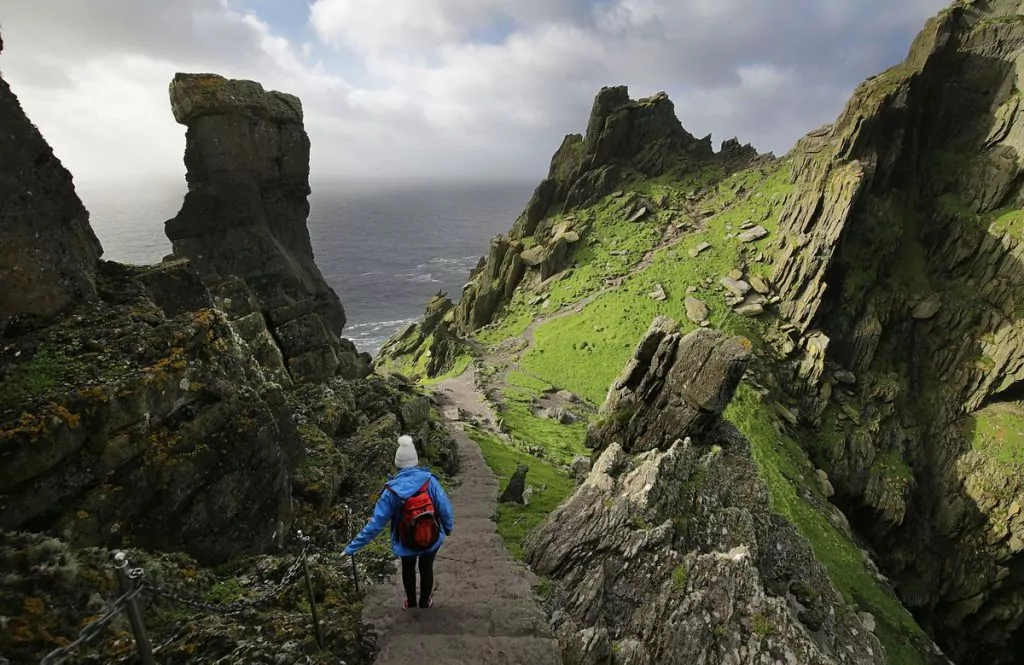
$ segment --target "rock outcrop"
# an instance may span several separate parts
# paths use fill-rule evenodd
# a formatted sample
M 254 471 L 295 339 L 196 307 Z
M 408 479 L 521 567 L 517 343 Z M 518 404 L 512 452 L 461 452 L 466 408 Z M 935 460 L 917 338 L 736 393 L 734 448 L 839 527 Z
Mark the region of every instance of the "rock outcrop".
M 626 86 L 601 88 L 594 101 L 585 136 L 574 134 L 566 137 L 552 159 L 548 176 L 536 189 L 526 209 L 516 222 L 511 234 L 512 239 L 533 236 L 539 223 L 555 205 L 563 205 L 565 212 L 584 205 L 611 193 L 629 172 L 638 172 L 647 176 L 657 176 L 678 165 L 681 158 L 708 161 L 713 155 L 710 139 L 699 140 L 686 132 L 675 113 L 674 105 L 664 92 L 636 101 L 630 99 Z
M 526 278 L 534 275 L 538 284 L 570 267 L 573 247 L 582 237 L 569 226 L 561 229 L 545 228 L 540 223 L 555 209 L 566 213 L 591 204 L 611 193 L 628 178 L 638 175 L 653 177 L 675 170 L 682 174 L 708 164 L 716 158 L 709 137 L 698 140 L 685 130 L 676 115 L 673 103 L 664 92 L 636 101 L 630 100 L 626 86 L 602 88 L 595 99 L 585 135 L 567 135 L 551 160 L 548 177 L 540 183 L 509 234 L 494 236 L 487 255 L 472 273 L 456 309 L 455 320 L 460 333 L 472 332 L 489 323 Z M 737 165 L 744 163 L 732 149 L 728 163 Z M 532 239 L 535 244 L 527 250 L 526 239 Z M 752 160 L 757 153 L 750 149 Z
M 769 511 L 767 490 L 751 457 L 750 443 L 720 416 L 751 356 L 747 343 L 704 328 L 682 337 L 670 320 L 658 318 L 639 345 L 631 361 L 610 392 L 604 413 L 614 413 L 625 404 L 631 413 L 628 421 L 601 429 L 600 454 L 585 481 L 543 524 L 527 542 L 526 558 L 533 568 L 553 582 L 556 623 L 567 663 L 663 664 L 766 662 L 822 664 L 887 662 L 883 647 L 835 589 L 809 546 L 789 523 Z M 662 408 L 672 404 L 675 415 L 665 420 Z M 631 458 L 626 451 L 645 451 Z
M 0 79 L 0 145 L 0 198 L 3 202 L 0 222 L 0 337 L 14 319 L 26 317 L 48 317 L 65 310 L 77 302 L 95 297 L 95 266 L 103 250 L 88 222 L 88 214 L 74 190 L 71 175 L 58 160 L 38 130 L 25 115 L 15 95 L 6 82 Z
M 872 541 L 906 603 L 960 663 L 1012 662 L 1024 639 L 1024 582 L 1017 573 L 1024 564 L 1024 521 L 1019 504 L 1024 491 L 1023 456 L 1009 464 L 999 458 L 1020 449 L 1019 435 L 1011 434 L 999 454 L 970 449 L 989 412 L 973 413 L 985 405 L 1017 402 L 1024 379 L 1024 326 L 1020 314 L 1024 254 L 1020 234 L 1024 141 L 1018 61 L 1024 52 L 1024 27 L 1019 2 L 1007 0 L 958 2 L 927 23 L 903 63 L 861 84 L 836 122 L 805 137 L 793 152 L 795 186 L 780 217 L 783 239 L 772 282 L 784 300 L 779 310 L 789 323 L 779 355 L 789 357 L 778 373 L 782 385 L 800 400 L 800 423 L 817 431 L 815 457 L 835 484 L 838 502 Z M 843 373 L 857 378 L 853 383 L 837 379 Z
M 170 100 L 176 121 L 188 127 L 185 160 L 189 190 L 177 216 L 165 224 L 175 255 L 189 259 L 213 291 L 226 282 L 236 298 L 239 278 L 251 290 L 260 311 L 282 351 L 289 372 L 294 380 L 323 380 L 337 373 L 350 378 L 368 373 L 369 358 L 357 353 L 352 344 L 338 339 L 346 322 L 343 306 L 314 263 L 306 221 L 309 211 L 309 139 L 304 130 L 301 100 L 291 95 L 265 90 L 256 82 L 225 79 L 211 74 L 177 74 L 170 85 Z
M 417 323 L 411 323 L 397 332 L 382 345 L 374 365 L 377 369 L 415 372 L 419 367 L 426 376 L 436 377 L 450 370 L 460 352 L 465 350 L 464 342 L 454 333 L 454 304 L 444 293 L 438 293 L 428 301 L 422 320 Z
M 236 336 L 223 313 L 214 308 L 209 294 L 185 263 L 138 269 L 104 261 L 97 276 L 99 299 L 75 309 L 71 316 L 38 332 L 11 340 L 4 350 L 5 381 L 0 406 L 0 460 L 5 471 L 0 482 L 0 529 L 37 528 L 60 534 L 74 546 L 116 546 L 127 543 L 159 551 L 187 550 L 204 562 L 223 561 L 241 553 L 265 551 L 278 542 L 291 523 L 290 473 L 302 455 L 302 447 L 279 385 L 269 381 L 247 345 Z
M 660 316 L 646 334 L 621 375 L 613 384 L 594 424 L 588 429 L 587 446 L 600 451 L 617 442 L 625 453 L 634 453 L 666 448 L 679 437 L 680 432 L 698 432 L 719 419 L 743 375 L 750 355 L 750 341 L 740 338 L 723 341 L 717 333 L 701 332 L 682 337 L 674 321 Z

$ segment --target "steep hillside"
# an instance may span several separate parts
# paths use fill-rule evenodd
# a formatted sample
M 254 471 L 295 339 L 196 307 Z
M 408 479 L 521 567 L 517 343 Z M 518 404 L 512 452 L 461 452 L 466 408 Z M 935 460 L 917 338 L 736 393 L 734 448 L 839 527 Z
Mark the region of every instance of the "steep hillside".
M 664 95 L 630 103 L 618 87 L 598 94 L 585 137 L 569 136 L 556 153 L 549 173 L 508 235 L 495 237 L 456 304 L 435 297 L 429 326 L 411 326 L 387 345 L 377 365 L 427 377 L 462 368 L 461 354 L 477 356 L 478 374 L 499 406 L 512 440 L 541 455 L 559 438 L 567 451 L 584 449 L 577 425 L 558 421 L 590 420 L 592 432 L 622 420 L 628 437 L 638 436 L 630 410 L 593 414 L 655 315 L 670 315 L 684 331 L 707 326 L 750 338 L 754 348 L 747 374 L 725 414 L 749 440 L 773 509 L 796 527 L 847 602 L 872 615 L 890 663 L 927 662 L 934 655 L 924 634 L 931 635 L 957 663 L 1017 663 L 1024 652 L 1024 479 L 1024 411 L 1018 402 L 1024 350 L 1020 335 L 1021 149 L 1018 61 L 1024 47 L 1024 18 L 1016 1 L 958 2 L 927 23 L 904 63 L 861 84 L 836 122 L 809 134 L 786 157 L 759 156 L 731 141 L 718 153 L 681 129 Z M 661 435 L 636 450 L 663 449 L 680 435 L 678 422 L 647 424 Z

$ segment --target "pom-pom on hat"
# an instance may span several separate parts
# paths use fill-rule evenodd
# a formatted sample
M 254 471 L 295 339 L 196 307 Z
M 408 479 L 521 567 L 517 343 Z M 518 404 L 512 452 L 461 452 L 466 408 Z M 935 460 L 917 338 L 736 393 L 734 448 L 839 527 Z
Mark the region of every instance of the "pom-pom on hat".
M 396 467 L 401 469 L 418 466 L 418 455 L 412 437 L 407 435 L 403 435 L 398 438 L 398 448 L 395 454 L 394 462 Z

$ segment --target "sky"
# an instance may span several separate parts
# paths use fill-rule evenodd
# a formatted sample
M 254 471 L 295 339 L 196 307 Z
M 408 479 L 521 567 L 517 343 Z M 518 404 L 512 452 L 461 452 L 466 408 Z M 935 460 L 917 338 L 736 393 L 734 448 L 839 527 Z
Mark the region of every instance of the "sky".
M 801 135 L 834 120 L 857 83 L 902 60 L 924 22 L 950 0 L 34 0 L 0 0 L 0 28 L 4 42 L 0 70 L 33 120 L 78 181 L 118 181 L 130 176 L 183 177 L 184 127 L 174 123 L 166 88 L 176 72 L 213 72 L 234 78 L 246 78 L 301 97 L 312 146 L 311 177 L 541 179 L 564 134 L 584 131 L 594 94 L 605 85 L 628 85 L 633 99 L 667 91 L 685 128 L 697 137 L 712 134 L 715 144 L 734 136 L 764 152 L 786 153 Z

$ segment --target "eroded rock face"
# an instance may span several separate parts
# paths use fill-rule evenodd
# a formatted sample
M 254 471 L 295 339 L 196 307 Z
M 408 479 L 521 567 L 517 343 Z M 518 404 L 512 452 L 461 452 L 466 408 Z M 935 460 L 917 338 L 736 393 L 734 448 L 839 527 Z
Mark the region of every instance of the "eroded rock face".
M 304 130 L 301 103 L 295 96 L 264 90 L 257 82 L 226 79 L 210 74 L 177 74 L 170 85 L 171 106 L 177 121 L 188 127 L 185 159 L 189 189 L 179 214 L 165 225 L 175 254 L 189 259 L 212 288 L 222 281 L 239 278 L 249 287 L 280 345 L 289 372 L 295 380 L 323 380 L 338 371 L 349 377 L 367 373 L 369 360 L 337 341 L 345 323 L 344 307 L 315 264 L 306 223 L 308 212 L 309 140 Z
M 679 432 L 696 431 L 719 418 L 745 371 L 750 355 L 750 342 L 741 338 L 723 341 L 720 333 L 707 329 L 699 329 L 684 337 L 673 320 L 660 315 L 653 323 L 620 376 L 613 384 L 595 422 L 588 430 L 586 445 L 600 451 L 617 441 L 626 453 L 641 452 L 666 446 L 679 437 Z
M 887 663 L 883 647 L 836 591 L 808 545 L 785 520 L 769 512 L 767 490 L 753 461 L 749 442 L 718 415 L 731 396 L 750 356 L 743 341 L 703 328 L 681 338 L 670 320 L 656 320 L 608 397 L 608 404 L 636 403 L 630 423 L 602 430 L 602 451 L 585 481 L 544 523 L 526 544 L 526 559 L 536 571 L 554 582 L 554 601 L 562 616 L 558 629 L 567 663 L 680 663 Z M 662 409 L 676 397 L 688 407 L 674 407 L 687 417 L 670 417 L 660 426 Z M 699 404 L 701 416 L 689 416 Z M 630 458 L 628 451 L 646 451 Z
M 4 387 L 0 401 L 0 464 L 4 469 L 0 483 L 0 529 L 40 529 L 59 534 L 75 546 L 116 546 L 126 544 L 163 551 L 186 550 L 203 562 L 221 562 L 239 554 L 265 551 L 275 545 L 291 523 L 290 474 L 303 452 L 280 386 L 270 380 L 247 343 L 240 338 L 186 262 L 143 269 L 105 262 L 99 266 L 97 301 L 82 305 L 50 327 L 15 339 L 3 351 Z
M 834 483 L 838 500 L 872 539 L 886 572 L 897 581 L 905 602 L 960 663 L 1012 662 L 1024 636 L 1024 583 L 1012 572 L 1024 565 L 1024 521 L 1015 517 L 1024 482 L 1019 466 L 970 450 L 976 411 L 984 405 L 1015 402 L 1024 378 L 1024 328 L 1017 305 L 1024 300 L 1024 251 L 1019 234 L 1024 136 L 1020 92 L 1024 86 L 1017 63 L 1024 52 L 1024 27 L 1018 1 L 959 2 L 929 21 L 914 43 L 905 62 L 861 84 L 836 122 L 804 138 L 793 153 L 795 186 L 780 217 L 782 251 L 772 280 L 784 301 L 779 310 L 803 337 L 800 349 L 780 378 L 800 402 L 802 422 L 817 429 L 818 459 Z M 825 365 L 857 373 L 856 388 L 835 383 Z
M 24 114 L 16 96 L 5 81 L 0 78 L 0 144 L 0 198 L 3 202 L 0 214 L 0 337 L 13 318 L 25 316 L 51 317 L 80 301 L 95 298 L 95 271 L 102 249 L 88 222 L 88 214 L 74 190 L 71 175 L 54 155 L 39 131 Z
M 397 362 L 402 363 L 422 364 L 424 372 L 428 377 L 436 377 L 450 370 L 463 345 L 462 340 L 453 333 L 454 324 L 454 307 L 452 302 L 444 293 L 438 293 L 428 303 L 422 320 L 418 323 L 410 324 L 397 332 L 382 346 L 375 361 L 375 368 L 388 369 Z

